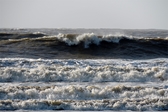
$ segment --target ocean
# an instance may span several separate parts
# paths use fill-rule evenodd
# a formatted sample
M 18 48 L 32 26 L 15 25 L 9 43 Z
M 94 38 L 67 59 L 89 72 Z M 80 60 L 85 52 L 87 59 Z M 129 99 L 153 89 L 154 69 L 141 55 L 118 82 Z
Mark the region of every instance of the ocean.
M 58 110 L 61 111 L 168 111 L 168 30 L 144 29 L 141 30 L 133 29 L 57 29 L 41 28 L 43 29 L 0 29 L 0 111 L 26 111 L 45 111 L 50 112 Z

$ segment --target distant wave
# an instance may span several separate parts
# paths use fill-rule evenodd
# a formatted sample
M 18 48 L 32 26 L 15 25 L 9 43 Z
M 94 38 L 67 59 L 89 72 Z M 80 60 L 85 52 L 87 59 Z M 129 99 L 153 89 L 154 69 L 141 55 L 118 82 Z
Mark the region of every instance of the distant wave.
M 164 38 L 154 37 L 137 37 L 122 35 L 111 35 L 113 34 L 105 35 L 97 35 L 93 33 L 75 34 L 61 34 L 61 33 L 57 35 L 46 35 L 43 33 L 37 32 L 35 33 L 21 34 L 17 34 L 1 33 L 0 36 L 0 45 L 3 46 L 12 46 L 17 49 L 17 46 L 19 46 L 19 50 L 23 49 L 30 52 L 35 52 L 40 53 L 42 58 L 44 58 L 43 54 L 49 53 L 48 55 L 52 54 L 58 58 L 60 57 L 65 58 L 101 58 L 101 56 L 103 56 L 109 58 L 116 58 L 114 57 L 121 58 L 126 57 L 130 58 L 135 57 L 144 57 L 144 58 L 149 56 L 158 57 L 168 57 L 168 37 Z M 70 57 L 66 57 L 67 53 L 72 53 L 68 55 Z M 61 55 L 57 56 L 59 53 L 63 53 Z M 78 57 L 77 55 L 71 56 L 74 54 L 78 54 Z M 3 52 L 5 52 L 5 48 L 4 47 Z M 52 57 L 54 56 L 50 56 L 48 57 Z M 45 51 L 42 53 L 40 52 Z M 42 51 L 39 50 L 42 49 Z M 31 51 L 30 50 L 31 47 Z

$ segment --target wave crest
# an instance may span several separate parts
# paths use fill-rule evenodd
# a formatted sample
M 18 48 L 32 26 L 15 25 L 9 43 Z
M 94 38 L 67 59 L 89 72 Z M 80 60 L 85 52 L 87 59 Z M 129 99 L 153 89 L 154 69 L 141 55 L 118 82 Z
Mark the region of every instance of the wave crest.
M 66 43 L 70 46 L 73 45 L 77 45 L 82 42 L 84 43 L 84 47 L 87 48 L 88 48 L 90 44 L 94 44 L 99 45 L 100 43 L 100 42 L 104 41 L 108 42 L 119 43 L 120 40 L 124 38 L 129 38 L 127 39 L 131 38 L 123 35 L 117 36 L 109 34 L 111 35 L 107 35 L 99 36 L 93 33 L 85 33 L 80 35 L 74 34 L 63 34 L 59 33 L 56 37 L 60 40 Z

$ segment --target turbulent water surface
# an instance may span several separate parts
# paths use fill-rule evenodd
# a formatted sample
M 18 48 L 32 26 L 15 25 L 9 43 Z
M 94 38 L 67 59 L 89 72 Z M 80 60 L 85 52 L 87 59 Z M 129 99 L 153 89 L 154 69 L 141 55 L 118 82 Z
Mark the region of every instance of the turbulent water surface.
M 8 110 L 12 111 L 29 110 L 43 111 L 54 110 L 74 110 L 103 111 L 108 110 L 117 111 L 115 110 L 123 111 L 127 110 L 136 111 L 153 111 L 168 110 L 168 30 L 131 30 L 109 29 L 0 29 L 0 110 Z

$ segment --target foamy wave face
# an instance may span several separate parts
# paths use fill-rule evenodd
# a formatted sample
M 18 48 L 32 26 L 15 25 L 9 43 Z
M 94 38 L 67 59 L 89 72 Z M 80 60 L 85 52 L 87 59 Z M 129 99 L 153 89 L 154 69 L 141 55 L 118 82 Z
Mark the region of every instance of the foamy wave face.
M 168 79 L 168 61 L 166 60 L 162 61 L 158 60 L 152 60 L 148 62 L 138 61 L 132 61 L 134 62 L 118 60 L 120 62 L 118 62 L 111 60 L 84 60 L 86 61 L 80 60 L 47 60 L 49 61 L 41 60 L 28 60 L 24 59 L 22 60 L 0 60 L 0 76 L 1 74 L 0 81 L 3 82 L 9 82 L 13 81 L 20 82 L 33 81 L 37 82 L 41 81 L 48 82 L 53 82 L 57 81 L 58 82 L 62 81 L 71 82 L 73 81 L 78 82 L 76 81 L 85 82 L 109 82 L 114 81 L 112 82 L 120 81 L 118 82 L 127 81 L 132 82 L 161 81 L 167 81 Z

